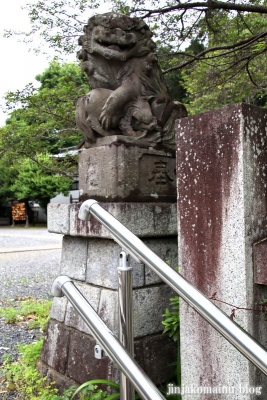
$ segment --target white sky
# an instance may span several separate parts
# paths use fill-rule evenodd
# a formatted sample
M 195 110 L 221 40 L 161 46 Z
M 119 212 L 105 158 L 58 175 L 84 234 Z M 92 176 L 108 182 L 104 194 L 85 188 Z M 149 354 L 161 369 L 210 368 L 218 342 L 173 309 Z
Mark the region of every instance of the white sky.
M 18 89 L 22 89 L 26 84 L 31 82 L 38 86 L 38 82 L 34 79 L 37 74 L 42 73 L 47 66 L 48 68 L 49 60 L 46 55 L 40 54 L 37 55 L 32 52 L 28 51 L 28 45 L 22 42 L 18 42 L 18 38 L 3 38 L 4 29 L 13 29 L 19 31 L 27 31 L 30 26 L 28 15 L 26 10 L 20 8 L 28 3 L 34 2 L 34 0 L 0 0 L 0 53 L 1 57 L 0 68 L 0 106 L 4 104 L 3 97 L 6 92 L 10 91 L 14 91 Z M 8 115 L 3 113 L 3 110 L 0 109 L 0 126 L 3 126 Z M 73 61 L 75 61 L 77 55 L 73 54 Z M 50 60 L 56 55 L 51 53 Z

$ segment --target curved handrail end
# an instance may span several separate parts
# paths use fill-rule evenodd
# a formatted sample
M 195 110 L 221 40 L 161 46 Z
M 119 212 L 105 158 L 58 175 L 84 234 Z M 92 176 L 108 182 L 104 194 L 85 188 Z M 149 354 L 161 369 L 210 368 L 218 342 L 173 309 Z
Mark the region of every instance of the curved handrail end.
M 62 290 L 63 285 L 67 282 L 72 282 L 72 281 L 69 277 L 65 276 L 58 276 L 54 281 L 52 285 L 51 292 L 54 297 L 63 297 L 64 295 L 63 291 Z
M 89 221 L 91 217 L 90 210 L 91 206 L 96 203 L 99 203 L 95 200 L 91 199 L 84 201 L 81 206 L 79 211 L 78 218 L 84 221 Z

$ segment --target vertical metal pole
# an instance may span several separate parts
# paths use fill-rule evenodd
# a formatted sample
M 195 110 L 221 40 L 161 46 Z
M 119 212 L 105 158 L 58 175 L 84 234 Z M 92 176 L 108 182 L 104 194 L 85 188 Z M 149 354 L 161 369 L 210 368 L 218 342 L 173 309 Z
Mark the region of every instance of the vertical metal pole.
M 120 254 L 120 261 L 118 269 L 118 276 L 119 288 L 118 292 L 119 300 L 119 339 L 122 344 L 133 358 L 134 354 L 134 348 L 133 325 L 133 312 L 132 289 L 132 269 L 129 265 L 129 256 L 124 250 Z M 124 374 L 120 371 L 120 400 L 134 400 L 134 389 L 130 382 Z

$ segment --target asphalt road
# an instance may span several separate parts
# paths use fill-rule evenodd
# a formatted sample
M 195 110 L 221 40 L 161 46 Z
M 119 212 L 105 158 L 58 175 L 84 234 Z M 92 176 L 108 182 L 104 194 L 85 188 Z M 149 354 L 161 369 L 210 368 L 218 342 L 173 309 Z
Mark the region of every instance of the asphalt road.
M 0 227 L 0 300 L 12 299 L 20 297 L 49 298 L 51 287 L 53 280 L 59 275 L 62 241 L 62 235 L 49 233 L 46 228 L 27 228 L 19 227 Z

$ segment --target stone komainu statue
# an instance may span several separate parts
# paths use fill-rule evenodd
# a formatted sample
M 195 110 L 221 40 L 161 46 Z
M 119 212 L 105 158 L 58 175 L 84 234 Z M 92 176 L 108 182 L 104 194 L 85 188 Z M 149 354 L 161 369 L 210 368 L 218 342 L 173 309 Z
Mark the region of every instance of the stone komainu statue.
M 83 61 L 82 68 L 87 73 L 92 90 L 86 95 L 78 99 L 76 119 L 78 129 L 82 132 L 85 140 L 85 148 L 117 142 L 132 143 L 143 146 L 154 146 L 160 143 L 172 149 L 175 143 L 174 132 L 174 125 L 175 119 L 187 116 L 186 108 L 180 103 L 172 101 L 154 52 L 156 45 L 151 39 L 152 34 L 145 22 L 139 18 L 131 18 L 125 15 L 112 12 L 91 17 L 84 29 L 84 35 L 80 37 L 79 42 L 83 49 L 78 52 L 78 58 Z

